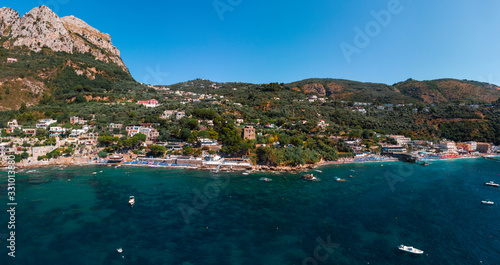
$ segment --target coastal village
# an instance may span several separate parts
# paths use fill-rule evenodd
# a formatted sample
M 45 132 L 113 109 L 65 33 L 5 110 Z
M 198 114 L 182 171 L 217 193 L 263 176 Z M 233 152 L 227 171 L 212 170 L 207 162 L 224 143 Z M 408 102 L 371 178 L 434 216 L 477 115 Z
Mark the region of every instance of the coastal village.
M 303 164 L 295 166 L 268 166 L 257 163 L 250 155 L 237 157 L 229 156 L 222 153 L 223 144 L 215 137 L 207 133 L 188 141 L 180 139 L 159 140 L 159 124 L 149 123 L 131 124 L 111 123 L 102 125 L 97 123 L 93 114 L 91 119 L 87 120 L 81 117 L 73 116 L 69 118 L 69 123 L 62 123 L 55 119 L 39 119 L 35 126 L 23 126 L 15 119 L 10 120 L 2 131 L 2 141 L 0 145 L 0 157 L 15 155 L 18 167 L 33 167 L 58 165 L 109 164 L 138 165 L 165 167 L 180 167 L 217 170 L 283 170 L 292 171 L 310 168 L 319 164 L 335 163 L 391 161 L 399 160 L 425 164 L 431 160 L 477 157 L 500 153 L 500 147 L 489 143 L 471 141 L 457 142 L 444 139 L 433 141 L 414 139 L 401 135 L 387 135 L 376 133 L 375 137 L 381 140 L 375 144 L 366 144 L 363 138 L 350 135 L 332 136 L 322 132 L 331 125 L 321 119 L 314 125 L 318 130 L 316 137 L 327 137 L 330 141 L 343 143 L 348 147 L 349 153 L 334 161 L 322 160 L 313 164 Z M 253 144 L 253 148 L 280 146 L 276 133 L 287 129 L 272 123 L 263 123 L 240 118 L 232 121 L 242 139 Z M 154 87 L 159 93 L 171 96 L 182 105 L 203 101 L 208 101 L 214 104 L 221 104 L 222 96 L 170 90 L 163 87 Z M 355 102 L 345 107 L 355 112 L 366 113 L 372 109 L 392 111 L 396 108 L 410 108 L 415 112 L 428 112 L 429 107 L 417 109 L 410 104 L 394 104 L 376 105 L 372 103 Z M 182 119 L 192 119 L 192 115 L 180 109 L 166 109 L 158 117 L 169 122 L 178 121 Z M 198 131 L 210 131 L 214 126 L 214 121 L 209 119 L 194 119 Z M 162 105 L 156 99 L 136 101 L 137 105 L 146 108 L 156 108 Z M 110 147 L 120 139 L 124 141 L 135 139 L 132 144 L 124 144 L 125 148 Z M 323 102 L 329 99 L 313 96 L 306 100 L 312 103 L 316 101 Z M 265 137 L 266 143 L 256 143 L 257 137 Z M 477 108 L 473 104 L 460 107 Z M 1 165 L 6 167 L 7 161 L 3 160 Z M 304 124 L 309 121 L 302 120 L 297 122 Z M 218 88 L 214 82 L 213 88 Z M 295 146 L 290 143 L 288 147 Z

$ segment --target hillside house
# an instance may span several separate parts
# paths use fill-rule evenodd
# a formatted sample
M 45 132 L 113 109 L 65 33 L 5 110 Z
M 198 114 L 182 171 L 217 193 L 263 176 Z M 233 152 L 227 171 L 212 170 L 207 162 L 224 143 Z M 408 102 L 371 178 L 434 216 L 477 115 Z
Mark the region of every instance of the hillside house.
M 160 105 L 156 99 L 150 99 L 152 100 L 142 101 L 137 101 L 137 104 L 142 105 L 143 105 L 147 108 L 152 108 L 160 106 Z
M 249 139 L 250 140 L 256 139 L 255 132 L 255 128 L 252 126 L 245 126 L 243 130 L 243 139 L 245 140 Z

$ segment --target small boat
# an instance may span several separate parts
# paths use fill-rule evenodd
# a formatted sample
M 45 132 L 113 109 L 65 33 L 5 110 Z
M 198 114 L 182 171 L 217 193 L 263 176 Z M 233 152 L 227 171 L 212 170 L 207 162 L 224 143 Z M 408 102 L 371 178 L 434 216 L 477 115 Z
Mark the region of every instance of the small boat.
M 241 174 L 243 175 L 248 175 L 252 172 L 246 171 Z
M 307 175 L 303 175 L 301 178 L 308 181 L 319 181 L 318 177 L 317 179 L 313 174 L 305 174 Z
M 315 171 L 320 173 L 324 173 L 320 170 L 316 170 L 318 169 L 314 170 Z
M 488 181 L 490 182 L 485 182 L 484 184 L 485 186 L 498 187 L 500 186 L 499 184 L 492 182 L 494 181 Z
M 122 253 L 123 251 L 123 249 L 122 248 L 118 248 L 117 251 L 118 253 Z
M 347 180 L 343 179 L 336 177 L 336 179 L 335 177 L 336 181 L 340 182 L 344 182 Z
M 272 179 L 263 177 L 264 178 L 260 178 L 259 180 L 268 182 L 272 181 Z
M 414 254 L 423 254 L 424 252 L 424 251 L 417 249 L 411 246 L 407 246 L 401 245 L 397 248 L 399 248 L 399 250 Z
M 493 205 L 496 204 L 492 201 L 481 201 L 482 204 L 487 205 Z
M 97 173 L 98 172 L 93 172 L 92 175 L 96 175 Z
M 353 169 L 349 170 L 352 172 L 355 172 L 355 170 Z
M 133 207 L 135 204 L 135 197 L 134 196 L 130 196 L 129 199 L 129 201 L 128 202 L 131 207 Z

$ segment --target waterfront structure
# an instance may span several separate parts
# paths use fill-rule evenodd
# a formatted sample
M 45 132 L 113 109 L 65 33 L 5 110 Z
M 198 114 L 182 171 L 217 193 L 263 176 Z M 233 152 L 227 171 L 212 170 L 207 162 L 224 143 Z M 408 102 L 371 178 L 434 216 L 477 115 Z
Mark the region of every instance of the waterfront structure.
M 456 144 L 455 142 L 451 141 L 441 141 L 439 145 L 439 148 L 444 152 L 448 153 L 452 153 L 457 151 Z
M 477 143 L 477 151 L 481 153 L 489 153 L 491 150 L 492 144 L 488 143 Z
M 401 154 L 406 153 L 407 149 L 405 147 L 397 145 L 389 145 L 387 146 L 383 146 L 382 149 L 382 154 L 394 155 L 395 154 Z
M 402 135 L 391 135 L 390 138 L 394 139 L 398 144 L 399 145 L 403 145 L 407 144 L 411 142 L 411 138 L 406 137 Z

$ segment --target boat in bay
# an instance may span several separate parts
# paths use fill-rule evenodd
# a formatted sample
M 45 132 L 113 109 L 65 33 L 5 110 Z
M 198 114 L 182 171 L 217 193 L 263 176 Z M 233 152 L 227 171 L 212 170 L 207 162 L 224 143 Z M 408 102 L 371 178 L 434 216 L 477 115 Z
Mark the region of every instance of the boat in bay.
M 129 199 L 129 201 L 128 202 L 131 207 L 133 207 L 135 204 L 135 197 L 134 196 L 130 196 Z
M 417 249 L 411 246 L 400 245 L 398 248 L 399 250 L 413 254 L 419 254 L 419 255 L 424 253 L 424 251 Z
M 496 204 L 492 201 L 481 201 L 482 204 L 487 205 L 493 205 Z
M 490 182 L 485 182 L 484 184 L 485 186 L 498 187 L 500 186 L 498 183 L 494 183 L 493 181 L 488 181 Z

